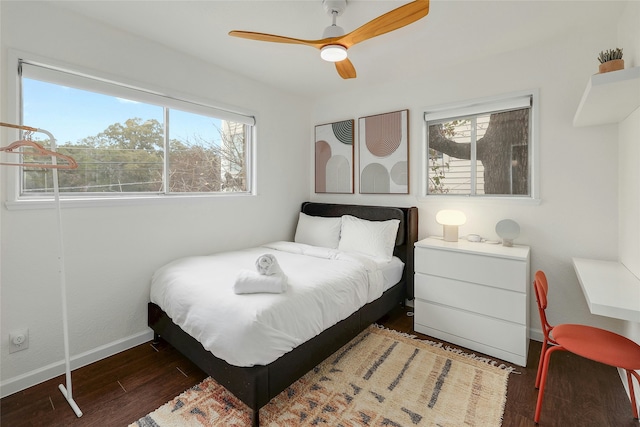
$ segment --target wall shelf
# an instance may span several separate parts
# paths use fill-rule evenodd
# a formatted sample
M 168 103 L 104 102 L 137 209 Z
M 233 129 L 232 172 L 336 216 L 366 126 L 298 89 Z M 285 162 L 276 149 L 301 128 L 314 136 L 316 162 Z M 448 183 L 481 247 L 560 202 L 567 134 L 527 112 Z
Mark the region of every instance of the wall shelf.
M 573 120 L 573 125 L 577 127 L 617 123 L 623 120 L 636 109 L 640 106 L 640 66 L 591 76 Z

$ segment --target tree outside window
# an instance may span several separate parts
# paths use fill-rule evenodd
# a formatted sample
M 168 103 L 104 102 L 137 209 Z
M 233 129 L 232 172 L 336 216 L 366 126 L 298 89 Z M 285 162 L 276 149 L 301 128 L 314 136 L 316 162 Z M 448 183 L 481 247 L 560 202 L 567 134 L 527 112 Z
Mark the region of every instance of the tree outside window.
M 531 196 L 530 148 L 531 128 L 530 107 L 527 107 L 428 121 L 427 150 L 427 195 L 506 196 Z

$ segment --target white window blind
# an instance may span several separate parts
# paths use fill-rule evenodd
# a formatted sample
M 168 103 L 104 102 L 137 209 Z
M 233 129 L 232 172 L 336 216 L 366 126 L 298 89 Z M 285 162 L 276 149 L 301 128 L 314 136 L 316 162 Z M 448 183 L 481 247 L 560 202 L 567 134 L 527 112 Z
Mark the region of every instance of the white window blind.
M 463 117 L 486 113 L 492 113 L 502 111 L 506 111 L 531 107 L 533 98 L 529 95 L 505 99 L 492 102 L 488 102 L 475 104 L 466 104 L 438 107 L 432 110 L 425 111 L 424 116 L 424 121 L 431 122 L 458 117 Z
M 147 90 L 108 81 L 85 75 L 25 61 L 21 61 L 20 66 L 23 77 L 100 93 L 140 102 L 168 107 L 196 114 L 207 115 L 214 115 L 220 119 L 252 126 L 256 124 L 253 116 L 216 107 L 176 99 L 167 95 L 153 92 Z

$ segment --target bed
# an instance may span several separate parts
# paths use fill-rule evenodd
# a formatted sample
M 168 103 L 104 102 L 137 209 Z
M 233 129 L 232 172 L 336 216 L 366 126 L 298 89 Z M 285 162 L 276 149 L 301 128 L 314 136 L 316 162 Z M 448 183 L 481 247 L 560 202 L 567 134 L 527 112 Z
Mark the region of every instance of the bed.
M 171 299 L 158 297 L 153 284 L 151 301 L 148 306 L 148 324 L 154 331 L 157 340 L 159 336 L 183 354 L 252 409 L 252 426 L 259 426 L 259 409 L 294 382 L 340 348 L 368 326 L 408 299 L 413 299 L 413 258 L 414 244 L 417 239 L 418 208 L 347 205 L 306 202 L 302 204 L 300 218 L 341 218 L 345 215 L 380 224 L 397 220 L 398 226 L 392 254 L 404 263 L 404 268 L 398 276 L 400 280 L 379 290 L 373 300 L 371 295 L 366 296 L 365 304 L 341 320 L 272 360 L 273 354 L 264 355 L 266 364 L 252 364 L 250 360 L 240 360 L 230 359 L 230 353 L 237 355 L 242 352 L 232 351 L 219 357 L 205 348 L 201 341 L 210 347 L 209 343 L 200 337 L 200 341 L 193 336 L 199 334 L 185 332 L 190 326 L 180 327 L 167 312 L 175 308 L 162 306 Z M 277 254 L 290 272 L 291 264 L 286 264 L 292 256 L 278 251 Z M 259 251 L 280 249 L 280 245 L 261 247 Z M 256 252 L 247 249 L 243 256 L 254 256 Z M 281 296 L 274 296 L 273 301 L 280 301 Z M 234 322 L 233 318 L 226 321 Z

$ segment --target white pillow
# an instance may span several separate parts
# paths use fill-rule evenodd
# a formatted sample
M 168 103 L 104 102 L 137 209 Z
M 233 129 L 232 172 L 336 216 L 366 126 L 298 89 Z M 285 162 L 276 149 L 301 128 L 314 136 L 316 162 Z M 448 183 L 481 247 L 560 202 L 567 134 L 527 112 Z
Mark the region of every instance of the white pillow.
M 294 242 L 335 249 L 338 247 L 342 222 L 340 217 L 325 217 L 311 216 L 300 212 Z
M 345 214 L 342 218 L 341 234 L 338 249 L 342 251 L 362 253 L 384 261 L 390 261 L 392 258 L 398 229 L 400 221 L 397 219 L 382 221 L 369 221 Z

